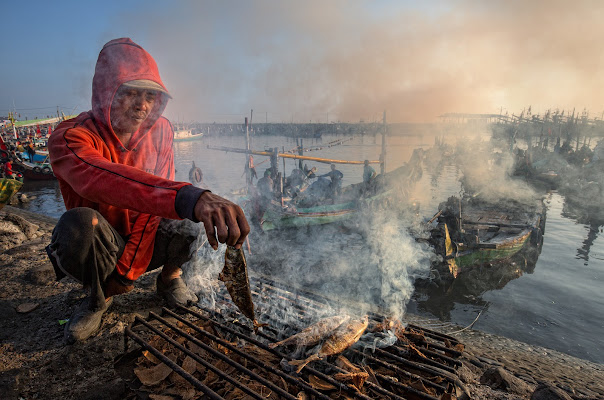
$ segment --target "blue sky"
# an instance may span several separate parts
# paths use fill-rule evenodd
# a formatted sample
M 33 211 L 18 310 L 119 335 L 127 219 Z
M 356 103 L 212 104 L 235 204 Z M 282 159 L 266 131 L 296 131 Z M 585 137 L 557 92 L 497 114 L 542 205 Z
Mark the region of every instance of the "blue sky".
M 165 112 L 171 120 L 239 121 L 252 110 L 268 116 L 268 121 L 324 121 L 329 117 L 333 120 L 354 121 L 379 119 L 385 109 L 392 121 L 425 122 L 445 112 L 497 112 L 501 109 L 518 113 L 530 104 L 536 113 L 551 108 L 583 108 L 600 115 L 604 108 L 598 88 L 604 84 L 603 53 L 599 40 L 604 35 L 604 25 L 600 23 L 603 7 L 597 2 L 574 2 L 572 14 L 564 1 L 446 1 L 304 1 L 121 1 L 39 1 L 5 2 L 0 30 L 4 59 L 0 66 L 0 116 L 15 108 L 24 117 L 44 116 L 55 112 L 58 105 L 66 114 L 90 109 L 90 88 L 96 58 L 102 45 L 113 38 L 128 36 L 147 49 L 156 59 L 163 79 L 174 97 Z

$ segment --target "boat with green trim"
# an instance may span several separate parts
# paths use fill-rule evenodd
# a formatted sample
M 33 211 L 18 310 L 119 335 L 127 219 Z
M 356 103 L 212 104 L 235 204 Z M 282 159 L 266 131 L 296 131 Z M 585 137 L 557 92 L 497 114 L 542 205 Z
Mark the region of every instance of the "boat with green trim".
M 467 196 L 462 199 L 453 196 L 439 206 L 439 212 L 436 226 L 431 232 L 430 241 L 437 253 L 443 257 L 443 272 L 450 274 L 454 278 L 464 272 L 477 266 L 499 262 L 507 260 L 523 249 L 528 243 L 539 244 L 542 240 L 545 224 L 545 208 L 541 200 L 537 200 L 533 203 L 527 204 L 512 200 L 501 200 L 495 203 L 486 201 L 477 196 Z
M 248 198 L 245 207 L 252 216 L 252 220 L 260 221 L 260 225 L 263 231 L 311 226 L 344 222 L 356 216 L 364 210 L 369 209 L 389 208 L 396 204 L 400 204 L 409 199 L 409 193 L 412 187 L 421 177 L 422 173 L 420 152 L 415 152 L 408 163 L 388 173 L 377 175 L 369 184 L 361 183 L 353 184 L 342 188 L 341 194 L 334 199 L 322 198 L 309 202 L 307 197 L 300 195 L 295 199 L 284 198 L 282 203 L 276 200 L 272 201 L 261 216 L 253 214 L 258 212 L 259 207 L 254 205 L 254 197 Z
M 180 142 L 187 141 L 200 140 L 203 136 L 203 132 L 194 132 L 193 129 L 189 128 L 180 128 L 174 130 L 174 142 Z

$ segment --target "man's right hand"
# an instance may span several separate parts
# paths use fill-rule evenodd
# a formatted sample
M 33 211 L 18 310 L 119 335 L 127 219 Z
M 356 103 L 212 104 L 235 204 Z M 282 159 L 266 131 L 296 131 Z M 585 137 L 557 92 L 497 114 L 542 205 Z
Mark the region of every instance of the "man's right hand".
M 208 240 L 214 250 L 218 249 L 218 242 L 234 246 L 239 249 L 250 231 L 250 228 L 241 207 L 228 200 L 207 191 L 200 196 L 195 206 L 194 210 L 195 218 L 204 224 Z

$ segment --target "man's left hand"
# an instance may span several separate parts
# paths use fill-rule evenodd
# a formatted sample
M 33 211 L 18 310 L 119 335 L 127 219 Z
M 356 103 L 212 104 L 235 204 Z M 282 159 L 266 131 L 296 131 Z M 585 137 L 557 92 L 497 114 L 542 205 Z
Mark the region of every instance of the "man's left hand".
M 196 219 L 203 223 L 205 228 L 208 240 L 214 250 L 218 249 L 218 242 L 234 246 L 239 249 L 250 231 L 250 228 L 243 211 L 239 206 L 228 200 L 207 191 L 202 194 L 195 205 L 194 212 Z

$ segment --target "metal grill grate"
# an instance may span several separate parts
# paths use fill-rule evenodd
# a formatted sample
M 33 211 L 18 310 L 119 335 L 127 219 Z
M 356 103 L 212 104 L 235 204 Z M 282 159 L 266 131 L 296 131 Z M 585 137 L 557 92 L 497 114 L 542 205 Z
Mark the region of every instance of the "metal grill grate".
M 154 357 L 190 383 L 199 394 L 211 399 L 233 399 L 237 398 L 264 399 L 326 399 L 337 398 L 374 399 L 452 399 L 465 391 L 455 372 L 464 347 L 455 338 L 411 324 L 397 334 L 395 343 L 381 348 L 369 346 L 355 346 L 343 352 L 343 356 L 355 366 L 364 378 L 355 381 L 356 374 L 338 363 L 335 356 L 310 363 L 297 375 L 287 362 L 306 357 L 290 351 L 291 347 L 274 349 L 267 346 L 290 335 L 284 332 L 296 332 L 313 322 L 318 312 L 334 303 L 311 292 L 290 289 L 283 284 L 264 278 L 251 279 L 254 302 L 266 325 L 255 335 L 250 323 L 233 308 L 221 309 L 199 306 L 195 309 L 180 307 L 174 312 L 163 307 L 161 315 L 151 312 L 146 320 L 139 317 L 125 330 L 125 344 L 127 350 L 129 339 L 133 340 Z M 279 301 L 287 302 L 295 311 L 299 327 L 284 326 Z M 383 326 L 387 319 L 375 313 L 369 313 L 370 326 Z M 223 305 L 231 304 L 224 290 L 218 294 L 218 301 Z M 366 332 L 360 341 L 371 333 Z

